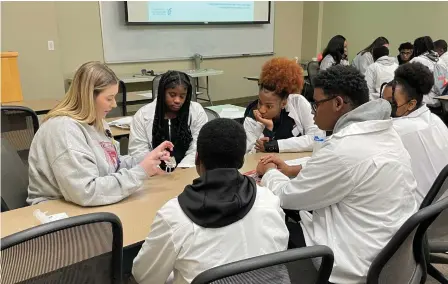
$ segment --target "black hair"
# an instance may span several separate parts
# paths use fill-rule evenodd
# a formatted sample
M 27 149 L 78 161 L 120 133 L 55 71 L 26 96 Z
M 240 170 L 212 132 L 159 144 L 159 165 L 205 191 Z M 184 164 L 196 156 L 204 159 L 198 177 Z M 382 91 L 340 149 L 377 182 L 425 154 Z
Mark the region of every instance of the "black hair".
M 208 122 L 201 128 L 197 141 L 197 151 L 198 159 L 208 171 L 219 168 L 233 168 L 240 169 L 244 163 L 244 158 L 246 151 L 246 134 L 243 126 L 239 123 L 231 119 L 219 118 Z
M 372 54 L 372 58 L 373 56 L 374 61 L 376 61 L 381 57 L 385 56 L 389 56 L 389 49 L 385 46 L 381 46 L 373 49 Z
M 422 37 L 420 37 L 415 40 L 414 43 L 414 56 L 417 57 L 425 53 L 426 52 L 433 51 L 434 49 L 434 44 L 431 38 L 432 37 L 426 36 Z
M 192 140 L 192 135 L 188 124 L 189 116 L 189 112 L 193 89 L 188 75 L 179 71 L 168 71 L 163 74 L 160 80 L 157 92 L 158 95 L 154 117 L 152 133 L 152 148 L 156 147 L 169 138 L 169 135 L 166 130 L 165 123 L 166 125 L 165 115 L 168 109 L 165 102 L 166 90 L 169 89 L 182 85 L 187 89 L 187 95 L 184 103 L 178 112 L 176 117 L 178 121 L 177 127 L 175 130 L 178 138 L 174 145 L 176 149 L 181 149 L 188 148 Z
M 398 49 L 398 51 L 404 50 L 407 49 L 412 50 L 414 48 L 413 44 L 409 42 L 404 42 L 406 43 L 401 43 Z
M 439 49 L 443 51 L 443 52 L 447 52 L 447 42 L 445 40 L 441 39 L 436 41 L 435 40 L 434 45 L 435 49 Z
M 372 53 L 374 48 L 382 46 L 386 44 L 389 44 L 389 41 L 384 37 L 378 37 L 368 46 L 362 50 L 357 54 L 359 54 L 363 55 L 364 53 L 368 52 Z
M 394 90 L 397 85 L 401 86 L 409 101 L 410 100 L 415 99 L 417 108 L 422 105 L 423 96 L 431 91 L 434 84 L 434 78 L 432 73 L 429 68 L 421 63 L 417 62 L 400 65 L 395 71 L 394 81 L 388 82 L 386 86 L 391 86 Z
M 369 101 L 369 89 L 363 75 L 353 66 L 347 66 L 337 65 L 329 68 L 318 73 L 313 82 L 315 88 L 321 88 L 326 96 L 333 97 L 338 95 L 346 97 L 352 105 L 355 108 Z
M 344 55 L 344 44 L 346 40 L 342 35 L 336 35 L 329 41 L 327 46 L 324 50 L 322 56 L 322 58 L 324 58 L 329 54 L 332 56 L 336 63 L 336 64 L 340 64 L 340 62 Z

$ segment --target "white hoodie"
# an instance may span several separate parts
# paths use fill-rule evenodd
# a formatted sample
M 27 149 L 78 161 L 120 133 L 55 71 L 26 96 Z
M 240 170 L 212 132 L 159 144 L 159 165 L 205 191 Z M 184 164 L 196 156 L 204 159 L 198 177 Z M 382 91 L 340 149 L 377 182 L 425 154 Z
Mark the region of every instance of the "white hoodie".
M 110 204 L 120 201 L 137 190 L 148 177 L 143 168 L 136 163 L 135 159 L 129 156 L 119 156 L 113 140 L 90 125 L 81 123 L 66 116 L 62 116 L 50 119 L 41 125 L 32 142 L 29 155 L 29 174 L 28 203 L 33 204 L 52 199 L 63 199 L 84 206 L 93 206 Z M 104 128 L 109 129 L 107 123 L 103 122 Z
M 362 54 L 360 53 L 356 55 L 352 62 L 352 66 L 356 68 L 356 69 L 360 71 L 360 73 L 364 75 L 367 69 L 370 65 L 374 63 L 373 57 L 371 53 L 369 52 L 365 52 Z
M 365 76 L 369 90 L 370 99 L 372 100 L 380 97 L 380 88 L 383 83 L 392 81 L 394 77 L 394 73 L 398 66 L 397 62 L 395 57 L 384 56 L 379 58 L 376 62 L 368 66 Z
M 427 52 L 417 57 L 415 57 L 410 61 L 411 63 L 416 62 L 422 63 L 423 65 L 427 66 L 432 73 L 434 72 L 435 65 L 440 63 L 434 61 L 438 59 L 438 54 L 432 51 L 431 52 Z M 433 87 L 429 93 L 423 97 L 423 103 L 431 107 L 437 107 L 441 106 L 439 100 L 434 97 L 441 95 L 440 94 L 436 94 L 434 86 Z

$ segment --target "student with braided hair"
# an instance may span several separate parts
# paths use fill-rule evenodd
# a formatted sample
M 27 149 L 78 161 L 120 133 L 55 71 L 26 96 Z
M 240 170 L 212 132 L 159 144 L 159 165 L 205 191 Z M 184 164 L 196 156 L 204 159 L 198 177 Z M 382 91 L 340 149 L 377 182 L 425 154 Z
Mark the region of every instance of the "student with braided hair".
M 139 160 L 165 140 L 171 141 L 174 145 L 174 149 L 171 156 L 175 158 L 177 167 L 186 168 L 195 166 L 196 143 L 199 132 L 202 127 L 208 120 L 206 113 L 199 103 L 191 101 L 193 91 L 193 87 L 187 74 L 179 71 L 169 71 L 162 75 L 157 91 L 158 95 L 157 99 L 151 103 L 143 107 L 135 114 L 131 126 L 129 144 L 129 154 L 133 156 Z M 162 163 L 161 168 L 166 169 L 166 164 Z

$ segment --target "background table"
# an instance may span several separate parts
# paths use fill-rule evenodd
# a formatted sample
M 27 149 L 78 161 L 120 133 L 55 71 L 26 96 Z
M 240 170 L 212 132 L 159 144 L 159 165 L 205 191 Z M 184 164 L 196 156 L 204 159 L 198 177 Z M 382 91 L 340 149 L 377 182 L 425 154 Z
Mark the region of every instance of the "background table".
M 43 212 L 49 212 L 46 214 L 53 214 L 65 212 L 70 216 L 74 216 L 96 212 L 110 212 L 116 214 L 121 220 L 123 227 L 124 246 L 129 246 L 141 242 L 147 236 L 156 213 L 167 201 L 175 197 L 181 193 L 186 185 L 191 184 L 194 179 L 198 177 L 195 168 L 188 169 L 177 169 L 174 173 L 153 177 L 146 181 L 141 189 L 133 194 L 129 197 L 116 204 L 94 207 L 83 207 L 61 200 L 54 200 L 45 202 L 35 205 L 1 213 L 1 238 L 41 224 L 33 215 L 34 210 L 39 209 Z M 242 173 L 255 169 L 259 159 L 266 154 L 259 153 L 246 156 L 244 167 L 241 170 Z M 312 155 L 310 151 L 305 153 L 292 153 L 278 154 L 283 160 L 289 160 Z
M 31 109 L 39 115 L 48 113 L 49 111 L 50 110 L 54 108 L 59 102 L 60 104 L 60 100 L 54 99 L 42 99 L 38 100 L 26 100 L 15 102 L 2 103 L 1 105 L 4 106 L 20 106 L 27 107 Z

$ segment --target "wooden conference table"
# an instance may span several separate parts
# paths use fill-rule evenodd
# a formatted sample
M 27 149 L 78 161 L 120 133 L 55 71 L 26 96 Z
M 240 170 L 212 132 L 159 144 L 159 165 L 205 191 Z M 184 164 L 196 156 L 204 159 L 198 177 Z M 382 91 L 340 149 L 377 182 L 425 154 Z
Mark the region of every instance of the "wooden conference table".
M 177 169 L 174 173 L 153 177 L 146 181 L 142 188 L 121 202 L 111 205 L 95 207 L 81 207 L 77 205 L 60 200 L 47 201 L 39 204 L 1 213 L 1 238 L 23 230 L 40 225 L 40 223 L 33 215 L 34 210 L 38 209 L 49 214 L 53 214 L 65 212 L 69 217 L 97 212 L 110 212 L 116 214 L 121 220 L 123 228 L 123 243 L 124 247 L 142 242 L 148 234 L 152 223 L 156 213 L 167 201 L 175 197 L 182 192 L 185 186 L 192 183 L 193 179 L 198 177 L 195 168 L 188 169 Z M 241 170 L 242 173 L 255 169 L 260 158 L 266 154 L 259 153 L 246 156 L 244 167 Z M 296 159 L 302 157 L 310 156 L 311 152 L 304 153 L 293 153 L 277 154 L 284 160 Z

